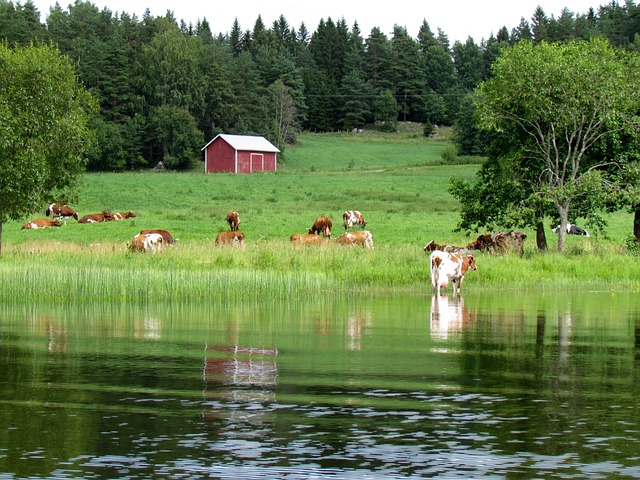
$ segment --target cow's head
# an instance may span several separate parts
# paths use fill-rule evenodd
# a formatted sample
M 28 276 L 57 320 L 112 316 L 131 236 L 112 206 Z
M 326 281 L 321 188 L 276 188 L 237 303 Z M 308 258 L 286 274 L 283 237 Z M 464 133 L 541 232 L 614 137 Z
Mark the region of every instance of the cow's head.
M 438 245 L 436 244 L 434 240 L 431 241 L 423 247 L 423 251 L 427 252 L 436 250 L 437 248 L 438 250 Z
M 471 270 L 477 270 L 475 259 L 473 256 L 474 255 L 466 255 L 466 260 L 468 265 L 468 269 Z
M 51 222 L 52 226 L 59 226 L 57 227 L 61 226 L 61 224 L 60 220 L 56 219 Z

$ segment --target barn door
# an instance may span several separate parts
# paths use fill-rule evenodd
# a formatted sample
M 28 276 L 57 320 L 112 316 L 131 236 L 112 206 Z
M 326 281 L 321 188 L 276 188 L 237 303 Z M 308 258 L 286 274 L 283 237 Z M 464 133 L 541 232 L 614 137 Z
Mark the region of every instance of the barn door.
M 264 169 L 264 154 L 255 153 L 251 153 L 251 170 L 252 172 L 259 171 L 263 171 Z

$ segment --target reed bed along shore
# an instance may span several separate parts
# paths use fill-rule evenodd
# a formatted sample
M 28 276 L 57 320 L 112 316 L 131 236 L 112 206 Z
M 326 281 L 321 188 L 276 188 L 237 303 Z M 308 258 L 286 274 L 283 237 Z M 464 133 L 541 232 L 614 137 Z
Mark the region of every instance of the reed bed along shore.
M 54 244 L 39 244 L 37 249 L 19 249 L 7 252 L 0 263 L 0 301 L 29 301 L 65 303 L 86 302 L 142 303 L 151 302 L 203 302 L 257 298 L 310 299 L 324 295 L 353 295 L 387 292 L 430 294 L 428 255 L 412 245 L 396 246 L 371 250 L 330 244 L 318 247 L 293 248 L 285 242 L 271 241 L 239 248 L 215 248 L 205 244 L 177 245 L 159 254 L 131 254 L 124 246 L 116 244 L 84 247 L 76 245 L 63 251 Z M 462 292 L 471 290 L 540 291 L 575 290 L 606 291 L 640 291 L 640 266 L 633 256 L 610 251 L 570 255 L 528 253 L 523 257 L 476 254 L 478 270 L 467 273 Z

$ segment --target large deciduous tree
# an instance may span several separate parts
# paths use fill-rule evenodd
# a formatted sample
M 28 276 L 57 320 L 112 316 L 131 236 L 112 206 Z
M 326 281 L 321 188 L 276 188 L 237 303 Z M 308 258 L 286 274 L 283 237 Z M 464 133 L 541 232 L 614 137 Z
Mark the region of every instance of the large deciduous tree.
M 85 167 L 84 153 L 89 147 L 93 137 L 88 125 L 90 112 L 96 104 L 90 95 L 78 82 L 71 61 L 52 46 L 34 46 L 9 48 L 6 44 L 0 43 L 0 249 L 2 238 L 2 224 L 9 220 L 18 220 L 41 209 L 54 198 L 63 198 L 73 192 Z
M 479 85 L 477 95 L 481 126 L 521 139 L 518 143 L 526 147 L 522 154 L 529 168 L 538 173 L 538 185 L 534 194 L 552 203 L 560 223 L 557 251 L 565 251 L 566 227 L 574 201 L 599 205 L 594 197 L 599 183 L 599 170 L 615 160 L 593 155 L 594 147 L 607 135 L 626 124 L 637 110 L 638 90 L 638 70 L 633 57 L 611 47 L 606 40 L 595 39 L 590 41 L 572 42 L 564 44 L 521 42 L 505 50 L 492 69 L 493 77 Z

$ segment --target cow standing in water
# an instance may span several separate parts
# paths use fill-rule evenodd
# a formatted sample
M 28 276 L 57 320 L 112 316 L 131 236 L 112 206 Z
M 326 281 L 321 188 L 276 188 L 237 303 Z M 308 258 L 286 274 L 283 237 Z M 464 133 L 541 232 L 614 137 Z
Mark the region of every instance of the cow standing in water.
M 440 289 L 447 287 L 449 282 L 453 283 L 454 294 L 460 294 L 461 285 L 468 270 L 477 270 L 475 260 L 472 255 L 462 255 L 458 253 L 450 253 L 437 250 L 430 255 L 431 271 L 431 286 L 435 289 L 437 294 L 440 295 Z
M 319 216 L 315 221 L 312 227 L 307 229 L 309 234 L 321 234 L 325 237 L 331 238 L 332 221 L 329 217 Z
M 345 230 L 350 228 L 357 224 L 362 228 L 366 227 L 366 222 L 360 212 L 355 210 L 347 211 L 343 214 L 343 222 Z
M 232 211 L 227 214 L 226 219 L 227 223 L 229 224 L 231 231 L 238 231 L 240 222 L 240 217 L 239 213 L 235 211 Z

